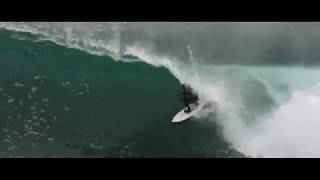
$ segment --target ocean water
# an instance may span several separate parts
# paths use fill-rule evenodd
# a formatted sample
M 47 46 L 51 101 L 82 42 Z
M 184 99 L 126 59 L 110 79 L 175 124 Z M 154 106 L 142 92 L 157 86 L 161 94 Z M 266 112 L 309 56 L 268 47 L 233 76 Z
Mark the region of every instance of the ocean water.
M 221 157 L 225 158 L 244 157 L 320 157 L 319 109 L 320 105 L 320 76 L 317 45 L 320 34 L 316 31 L 320 25 L 315 23 L 148 23 L 0 23 L 0 157 L 113 157 L 122 158 L 131 157 L 138 158 L 204 158 Z M 171 123 L 172 117 L 183 108 L 180 83 L 189 83 L 199 95 L 201 102 L 208 104 L 196 116 L 182 123 Z
M 0 35 L 1 73 L 1 120 L 0 147 L 1 157 L 156 157 L 230 157 L 230 148 L 218 134 L 214 123 L 200 124 L 192 120 L 181 125 L 171 124 L 171 119 L 182 107 L 180 100 L 180 82 L 164 68 L 156 68 L 144 63 L 138 62 L 133 63 L 115 62 L 109 57 L 100 57 L 77 50 L 59 46 L 51 42 L 35 42 L 15 39 L 11 37 L 12 32 L 2 31 Z

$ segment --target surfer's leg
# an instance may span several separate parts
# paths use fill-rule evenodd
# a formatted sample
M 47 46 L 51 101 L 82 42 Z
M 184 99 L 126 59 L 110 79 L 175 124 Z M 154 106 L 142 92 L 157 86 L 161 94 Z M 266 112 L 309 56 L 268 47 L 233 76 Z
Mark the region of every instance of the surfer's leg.
M 191 112 L 191 108 L 190 108 L 189 104 L 186 104 L 187 109 L 183 112 L 187 113 Z

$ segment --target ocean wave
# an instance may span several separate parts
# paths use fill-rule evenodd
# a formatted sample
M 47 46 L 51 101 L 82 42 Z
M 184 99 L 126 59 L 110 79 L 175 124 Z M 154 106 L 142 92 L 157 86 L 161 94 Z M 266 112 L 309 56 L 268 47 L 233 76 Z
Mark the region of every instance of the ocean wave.
M 320 135 L 314 128 L 308 134 L 308 127 L 312 127 L 317 127 L 318 114 L 315 110 L 318 105 L 318 94 L 310 93 L 309 89 L 320 81 L 320 73 L 318 68 L 307 68 L 299 66 L 302 57 L 305 63 L 312 60 L 306 60 L 305 54 L 307 45 L 297 46 L 297 39 L 308 36 L 304 32 L 311 31 L 296 24 L 278 25 L 279 29 L 275 28 L 278 24 L 273 24 L 271 28 L 263 29 L 266 25 L 240 25 L 232 23 L 224 27 L 206 25 L 198 26 L 193 24 L 188 31 L 188 24 L 172 25 L 172 29 L 166 29 L 160 25 L 133 25 L 124 30 L 121 29 L 121 23 L 97 24 L 52 24 L 48 23 L 27 25 L 23 23 L 19 24 L 0 23 L 0 27 L 11 31 L 32 33 L 39 36 L 38 41 L 52 41 L 60 45 L 85 51 L 100 56 L 107 55 L 116 60 L 125 60 L 129 62 L 142 61 L 157 67 L 166 67 L 182 83 L 188 83 L 198 92 L 201 100 L 216 105 L 205 109 L 197 116 L 201 124 L 201 118 L 208 118 L 213 120 L 222 127 L 225 139 L 235 148 L 247 156 L 256 157 L 319 157 L 318 151 L 320 147 L 316 141 Z M 225 35 L 218 43 L 211 41 L 205 41 L 201 44 L 192 38 L 208 35 L 207 31 L 202 35 L 203 30 L 198 30 L 196 35 L 192 34 L 200 27 L 210 30 L 214 29 L 213 35 L 216 39 L 218 33 L 234 34 L 230 40 Z M 266 51 L 270 54 L 278 53 L 286 66 L 265 65 L 268 58 L 273 58 L 272 63 L 278 56 L 265 56 Z M 219 46 L 224 47 L 229 47 L 230 56 L 226 56 L 226 50 L 219 55 L 217 51 L 207 52 Z M 238 42 L 244 43 L 245 37 L 250 37 L 250 51 Z M 293 34 L 300 34 L 294 38 L 283 35 L 287 27 Z M 257 65 L 230 65 L 230 62 L 241 62 L 245 64 L 252 62 Z M 266 40 L 270 43 L 266 48 L 267 43 L 259 44 L 259 48 L 253 48 L 257 43 Z M 310 149 L 303 149 L 311 136 L 315 140 L 306 146 Z M 236 30 L 243 30 L 244 36 L 237 36 Z M 285 41 L 275 41 L 274 37 L 284 37 Z M 276 47 L 285 47 L 282 52 L 273 50 Z M 304 116 L 308 119 L 308 126 L 304 128 Z M 186 35 L 191 35 L 187 41 L 182 40 Z M 295 49 L 299 50 L 299 54 L 291 53 Z M 317 24 L 309 24 L 315 28 L 318 28 Z M 287 58 L 295 58 L 290 63 Z M 177 33 L 190 32 L 183 35 Z M 211 118 L 212 114 L 219 118 Z M 300 92 L 308 91 L 307 95 Z M 300 125 L 305 130 L 299 130 Z M 298 27 L 293 30 L 289 27 Z M 125 55 L 130 58 L 121 58 Z M 251 37 L 249 32 L 254 33 Z M 273 30 L 268 33 L 268 29 Z M 261 29 L 257 32 L 253 31 Z

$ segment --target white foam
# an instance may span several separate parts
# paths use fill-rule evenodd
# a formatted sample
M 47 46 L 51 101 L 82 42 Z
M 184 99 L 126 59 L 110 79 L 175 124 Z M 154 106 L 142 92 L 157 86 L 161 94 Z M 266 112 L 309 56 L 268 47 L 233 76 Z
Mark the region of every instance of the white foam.
M 297 158 L 320 157 L 320 115 L 319 111 L 320 107 L 320 97 L 319 95 L 320 89 L 317 88 L 318 92 L 314 92 L 314 89 L 310 90 L 295 92 L 290 101 L 284 104 L 278 109 L 274 113 L 272 117 L 260 125 L 260 132 L 255 134 L 250 140 L 241 147 L 241 151 L 252 157 L 293 157 Z
M 38 132 L 30 131 L 29 130 L 29 134 L 38 135 L 40 134 Z
M 9 103 L 11 103 L 15 101 L 15 99 L 13 98 L 11 98 L 6 101 Z
M 32 93 L 36 92 L 37 88 L 38 87 L 32 87 L 31 90 Z
M 17 82 L 13 85 L 16 87 L 23 87 L 24 85 L 24 84 Z

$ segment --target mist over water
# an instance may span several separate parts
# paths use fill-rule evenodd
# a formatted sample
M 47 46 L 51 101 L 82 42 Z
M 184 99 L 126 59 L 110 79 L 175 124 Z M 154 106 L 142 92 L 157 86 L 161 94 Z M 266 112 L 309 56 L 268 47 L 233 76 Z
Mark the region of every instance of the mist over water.
M 210 106 L 203 109 L 197 116 L 200 124 L 202 119 L 210 119 L 215 122 L 221 127 L 224 138 L 237 150 L 249 157 L 319 157 L 320 147 L 320 131 L 316 130 L 320 128 L 319 114 L 317 110 L 320 106 L 319 95 L 320 72 L 318 68 L 320 53 L 320 23 L 146 23 L 118 23 L 0 23 L 0 28 L 14 31 L 27 32 L 36 35 L 35 39 L 28 34 L 20 34 L 15 38 L 43 41 L 49 40 L 68 47 L 77 48 L 93 54 L 111 56 L 116 60 L 124 60 L 123 55 L 130 55 L 135 57 L 139 60 L 155 66 L 162 66 L 168 69 L 181 83 L 189 83 L 199 94 L 202 101 L 208 102 Z M 127 61 L 133 61 L 130 57 Z
M 185 53 L 185 49 L 188 44 L 191 47 L 194 57 L 198 63 L 241 64 L 278 64 L 282 65 L 293 64 L 304 65 L 317 64 L 319 55 L 318 49 L 320 37 L 319 33 L 320 27 L 319 23 L 296 23 L 292 22 L 284 23 L 226 23 L 176 23 L 172 22 L 164 23 L 151 23 L 147 22 L 133 23 L 89 23 L 36 23 L 28 22 L 26 23 L 0 23 L 0 27 L 15 30 L 33 32 L 55 40 L 59 42 L 84 48 L 89 49 L 93 51 L 118 53 L 120 45 L 124 49 L 134 46 L 138 46 L 144 49 L 151 51 L 157 55 L 163 55 L 177 57 L 180 61 L 184 61 Z

